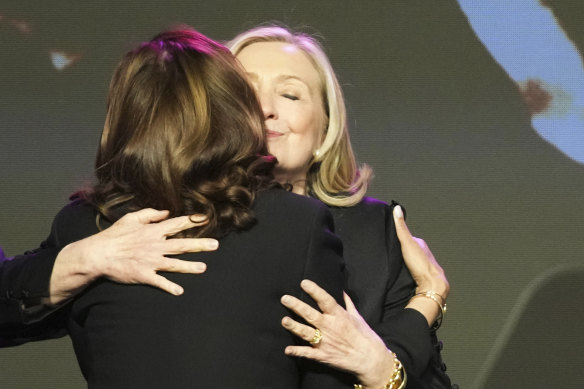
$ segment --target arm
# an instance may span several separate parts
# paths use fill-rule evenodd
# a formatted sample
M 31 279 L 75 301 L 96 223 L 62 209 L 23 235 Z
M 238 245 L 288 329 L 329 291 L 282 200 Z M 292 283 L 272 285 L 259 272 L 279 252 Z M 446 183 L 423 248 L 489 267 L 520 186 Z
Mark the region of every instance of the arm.
M 74 296 L 98 278 L 104 277 L 116 282 L 126 284 L 144 284 L 153 286 L 175 295 L 183 294 L 182 287 L 170 281 L 157 273 L 159 271 L 199 274 L 206 270 L 205 263 L 184 261 L 164 256 L 188 252 L 209 251 L 218 248 L 218 242 L 214 239 L 166 239 L 179 232 L 206 223 L 205 218 L 197 221 L 185 216 L 164 220 L 168 215 L 168 211 L 158 211 L 151 209 L 144 209 L 124 216 L 110 227 L 90 237 L 71 243 L 63 248 L 56 260 L 51 277 L 48 300 L 45 302 L 52 305 L 58 304 Z
M 401 244 L 401 249 L 405 263 L 416 283 L 416 293 L 431 291 L 436 292 L 446 300 L 450 290 L 450 286 L 443 269 L 438 263 L 424 240 L 412 236 L 406 224 L 401 206 L 397 205 L 394 209 L 393 214 L 396 232 Z M 429 326 L 433 324 L 439 316 L 440 310 L 438 304 L 430 299 L 424 298 L 411 299 L 406 307 L 419 311 L 426 319 Z
M 27 341 L 58 337 L 66 335 L 62 325 L 56 323 L 55 319 L 46 317 L 55 309 L 49 310 L 40 301 L 47 292 L 52 266 L 59 250 L 47 247 L 36 252 L 30 252 L 25 255 L 16 257 L 12 259 L 4 258 L 0 261 L 0 347 L 13 346 Z M 34 324 L 43 319 L 45 324 L 43 329 Z
M 308 333 L 303 339 L 308 342 L 314 337 L 316 324 L 313 320 L 318 313 L 316 303 L 310 296 L 310 291 L 305 288 L 305 284 L 312 285 L 316 282 L 326 288 L 330 293 L 329 298 L 332 304 L 342 304 L 344 281 L 344 262 L 342 258 L 342 244 L 339 238 L 332 233 L 333 227 L 332 217 L 325 207 L 321 205 L 321 210 L 317 216 L 312 228 L 310 240 L 303 277 L 306 279 L 301 282 L 300 294 L 302 301 L 290 296 L 284 296 L 283 299 L 294 299 L 306 305 L 311 314 L 304 315 L 308 325 L 303 325 Z M 318 389 L 346 387 L 352 384 L 353 378 L 349 375 L 322 364 L 305 359 L 297 361 L 303 370 L 301 389 Z M 300 340 L 295 347 L 302 347 L 312 349 L 308 344 Z M 282 322 L 292 321 L 291 317 L 285 317 Z M 286 347 L 285 353 L 292 356 L 289 352 L 290 347 Z
M 353 373 L 363 386 L 373 388 L 382 387 L 393 373 L 392 350 L 410 371 L 410 377 L 421 375 L 433 353 L 428 323 L 433 323 L 438 314 L 437 304 L 429 299 L 418 298 L 411 301 L 407 307 L 412 309 L 403 309 L 411 292 L 408 272 L 404 267 L 403 272 L 398 278 L 406 297 L 401 304 L 392 303 L 387 305 L 388 313 L 377 330 L 382 335 L 383 341 L 363 320 L 348 297 L 345 298 L 347 310 L 336 304 L 324 290 L 315 285 L 303 284 L 303 288 L 318 302 L 322 314 L 296 299 L 288 297 L 282 303 L 297 312 L 301 316 L 312 321 L 326 335 L 318 348 L 291 346 L 286 350 L 288 354 L 317 360 Z M 425 290 L 441 291 L 445 298 L 448 291 L 446 278 L 426 245 L 419 246 L 421 240 L 412 237 L 400 212 L 402 208 L 396 207 L 395 218 L 397 236 L 401 243 L 401 249 L 407 257 L 406 264 L 412 268 L 415 280 L 419 280 Z M 283 321 L 283 326 L 305 340 L 310 340 L 314 334 L 314 330 L 286 317 Z M 438 289 L 438 285 L 445 285 L 446 289 Z M 425 281 L 436 281 L 429 284 Z
M 205 264 L 164 257 L 169 254 L 213 250 L 218 246 L 215 239 L 167 239 L 167 237 L 185 229 L 201 224 L 206 221 L 193 222 L 186 216 L 165 220 L 168 212 L 146 209 L 126 215 L 107 229 L 95 235 L 67 245 L 61 250 L 62 243 L 58 238 L 58 216 L 55 220 L 49 237 L 36 251 L 0 262 L 0 329 L 4 338 L 8 328 L 23 327 L 42 320 L 59 309 L 60 305 L 77 294 L 99 277 L 106 277 L 120 283 L 139 283 L 148 284 L 176 295 L 182 294 L 182 288 L 159 275 L 156 271 L 167 271 L 198 274 L 205 270 Z

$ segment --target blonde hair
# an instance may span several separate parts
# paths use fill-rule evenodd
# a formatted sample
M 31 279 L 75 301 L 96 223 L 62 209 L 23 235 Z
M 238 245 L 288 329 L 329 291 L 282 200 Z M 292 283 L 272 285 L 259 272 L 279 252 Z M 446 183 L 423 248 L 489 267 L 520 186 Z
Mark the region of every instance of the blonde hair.
M 364 165 L 358 168 L 351 145 L 348 130 L 345 105 L 342 90 L 328 58 L 318 41 L 310 35 L 293 32 L 286 28 L 279 26 L 271 25 L 257 27 L 246 31 L 238 35 L 226 44 L 233 54 L 237 56 L 244 48 L 254 43 L 265 42 L 282 42 L 293 44 L 307 54 L 318 73 L 322 84 L 322 97 L 324 108 L 328 118 L 328 124 L 323 142 L 318 151 L 317 155 L 313 155 L 306 179 L 307 192 L 328 205 L 335 206 L 352 206 L 361 201 L 367 190 L 372 174 L 371 167 Z

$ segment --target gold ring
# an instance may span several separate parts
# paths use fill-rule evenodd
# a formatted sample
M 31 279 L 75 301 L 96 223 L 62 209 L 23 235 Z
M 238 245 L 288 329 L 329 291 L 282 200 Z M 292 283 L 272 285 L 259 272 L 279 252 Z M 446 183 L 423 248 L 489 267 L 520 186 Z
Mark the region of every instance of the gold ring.
M 310 342 L 313 346 L 318 345 L 321 341 L 323 337 L 322 333 L 317 327 L 315 330 L 314 336 Z

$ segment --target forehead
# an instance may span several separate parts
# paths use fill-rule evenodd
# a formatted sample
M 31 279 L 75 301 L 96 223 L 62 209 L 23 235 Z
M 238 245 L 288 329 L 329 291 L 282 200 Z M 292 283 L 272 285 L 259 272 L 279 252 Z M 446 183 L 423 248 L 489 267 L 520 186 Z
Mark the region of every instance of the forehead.
M 310 86 L 320 87 L 321 82 L 319 74 L 309 56 L 304 51 L 293 44 L 282 42 L 260 42 L 249 45 L 240 51 L 237 57 L 247 72 L 251 73 L 251 77 L 266 78 L 288 76 L 296 77 L 300 79 Z

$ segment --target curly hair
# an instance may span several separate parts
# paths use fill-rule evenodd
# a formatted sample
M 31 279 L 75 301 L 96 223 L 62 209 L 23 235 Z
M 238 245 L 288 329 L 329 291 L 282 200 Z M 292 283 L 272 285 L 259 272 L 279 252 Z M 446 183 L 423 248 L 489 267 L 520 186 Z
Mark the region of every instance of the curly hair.
M 242 69 L 231 53 L 225 47 L 192 29 L 184 27 L 162 33 L 128 53 L 117 66 L 110 85 L 107 104 L 107 115 L 95 164 L 97 183 L 92 187 L 75 195 L 83 198 L 97 208 L 100 216 L 113 223 L 126 213 L 147 207 L 169 210 L 171 216 L 205 214 L 210 222 L 204 226 L 191 229 L 177 235 L 192 237 L 220 237 L 233 230 L 248 228 L 254 221 L 252 206 L 257 191 L 279 185 L 274 182 L 272 172 L 276 159 L 268 154 L 265 142 L 262 111 L 253 89 L 246 80 Z

